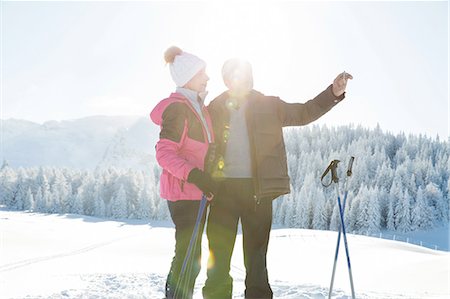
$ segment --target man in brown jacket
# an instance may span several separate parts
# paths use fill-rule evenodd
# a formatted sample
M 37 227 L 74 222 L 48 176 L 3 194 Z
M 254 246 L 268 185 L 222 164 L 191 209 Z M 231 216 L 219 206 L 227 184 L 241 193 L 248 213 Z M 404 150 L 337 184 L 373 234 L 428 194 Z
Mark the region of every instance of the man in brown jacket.
M 282 128 L 286 126 L 299 126 L 308 124 L 319 118 L 344 98 L 347 80 L 354 78 L 345 72 L 338 75 L 332 84 L 312 100 L 305 103 L 286 103 L 277 97 L 267 96 L 253 89 L 253 79 L 251 66 L 248 62 L 232 59 L 225 62 L 222 73 L 225 84 L 229 90 L 221 94 L 207 106 L 213 122 L 213 127 L 216 138 L 216 158 L 211 167 L 212 176 L 220 182 L 218 191 L 212 202 L 207 226 L 210 254 L 207 273 L 207 280 L 203 289 L 203 298 L 208 299 L 232 299 L 232 279 L 229 273 L 230 263 L 235 241 L 239 220 L 241 220 L 243 237 L 244 263 L 246 268 L 245 291 L 245 298 L 272 298 L 273 294 L 268 279 L 266 257 L 272 221 L 272 200 L 279 196 L 290 192 L 286 156 Z

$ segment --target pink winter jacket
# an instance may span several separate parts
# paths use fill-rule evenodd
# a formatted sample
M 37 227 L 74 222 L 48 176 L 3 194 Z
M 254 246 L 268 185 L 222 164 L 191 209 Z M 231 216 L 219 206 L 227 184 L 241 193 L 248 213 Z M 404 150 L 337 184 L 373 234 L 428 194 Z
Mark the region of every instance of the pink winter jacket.
M 213 136 L 211 120 L 206 108 L 203 107 L 204 116 L 209 128 L 205 128 L 198 114 L 189 101 L 182 95 L 178 93 L 172 93 L 169 98 L 164 99 L 157 104 L 150 114 L 150 117 L 154 123 L 161 127 L 160 138 L 156 145 L 156 158 L 159 164 L 162 168 L 162 173 L 160 179 L 160 196 L 170 201 L 185 200 L 200 200 L 202 196 L 202 192 L 193 184 L 187 182 L 188 175 L 193 168 L 198 168 L 204 171 L 205 163 L 205 158 L 207 154 L 209 145 L 206 129 L 210 131 L 212 140 Z

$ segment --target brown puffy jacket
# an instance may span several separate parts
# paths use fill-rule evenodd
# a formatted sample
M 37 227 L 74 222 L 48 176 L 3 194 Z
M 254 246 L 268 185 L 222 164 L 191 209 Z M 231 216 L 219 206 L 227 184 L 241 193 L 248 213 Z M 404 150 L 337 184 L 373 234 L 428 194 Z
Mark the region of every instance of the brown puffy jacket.
M 264 95 L 258 91 L 252 90 L 246 98 L 248 102 L 246 117 L 250 145 L 252 170 L 254 179 L 255 193 L 255 199 L 267 198 L 274 199 L 279 196 L 290 192 L 290 188 L 285 147 L 282 128 L 288 126 L 300 126 L 308 124 L 319 118 L 345 97 L 345 95 L 337 97 L 333 94 L 331 85 L 313 99 L 303 103 L 287 103 L 276 97 Z M 208 106 L 208 110 L 212 119 L 214 131 L 216 138 L 216 160 L 212 167 L 213 177 L 223 177 L 223 170 L 230 115 L 227 104 L 229 99 L 228 92 L 224 92 L 212 101 Z

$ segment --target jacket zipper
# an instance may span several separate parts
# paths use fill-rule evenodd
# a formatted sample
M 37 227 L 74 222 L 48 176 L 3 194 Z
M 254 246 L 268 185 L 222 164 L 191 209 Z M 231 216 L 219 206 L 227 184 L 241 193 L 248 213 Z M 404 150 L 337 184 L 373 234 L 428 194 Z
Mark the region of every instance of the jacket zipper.
M 254 172 L 253 184 L 254 186 L 254 193 L 255 193 L 253 197 L 255 205 L 255 213 L 257 209 L 261 202 L 261 199 L 259 195 L 258 169 L 255 160 L 256 156 L 254 142 L 254 134 L 252 134 L 252 127 L 254 120 L 253 116 L 249 121 L 250 110 L 249 107 L 252 103 L 252 98 L 247 99 L 247 101 L 249 101 L 247 105 L 246 116 L 247 129 L 248 133 L 252 157 L 250 157 L 251 159 L 252 168 Z
M 204 117 L 205 119 L 205 125 L 203 122 L 201 117 L 197 112 L 190 102 L 188 100 L 188 103 L 191 109 L 194 113 L 197 119 L 200 123 L 202 128 L 203 136 L 204 134 L 204 139 L 206 144 L 209 144 L 208 133 L 208 122 L 206 117 Z M 205 111 L 205 107 L 203 105 L 201 108 L 202 113 L 206 112 Z M 212 136 L 214 135 L 210 134 L 211 138 L 211 142 L 213 140 Z
M 203 134 L 204 135 L 205 143 L 209 144 L 208 136 L 206 130 L 208 129 L 204 126 L 203 122 L 195 109 L 192 105 L 189 100 L 185 100 L 188 106 L 194 114 L 201 125 Z M 181 192 L 185 192 L 184 191 L 185 180 L 182 180 L 180 184 Z M 205 116 L 206 127 L 208 124 L 208 122 Z M 202 108 L 202 112 L 204 112 L 204 105 Z M 213 136 L 212 134 L 211 137 Z
M 260 205 L 261 201 L 260 197 L 258 197 L 255 193 L 254 197 L 255 205 L 255 212 L 257 211 L 257 207 Z

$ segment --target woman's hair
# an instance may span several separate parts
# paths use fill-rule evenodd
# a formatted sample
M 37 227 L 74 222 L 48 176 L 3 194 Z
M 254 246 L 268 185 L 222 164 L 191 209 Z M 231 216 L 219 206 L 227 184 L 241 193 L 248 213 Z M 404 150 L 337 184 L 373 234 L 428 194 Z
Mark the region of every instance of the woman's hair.
M 166 50 L 164 54 L 164 58 L 167 64 L 168 63 L 173 63 L 176 56 L 182 54 L 183 52 L 181 49 L 175 46 L 172 46 Z

